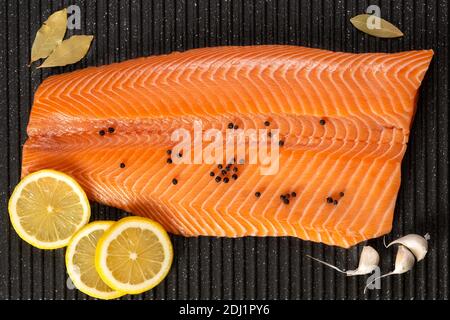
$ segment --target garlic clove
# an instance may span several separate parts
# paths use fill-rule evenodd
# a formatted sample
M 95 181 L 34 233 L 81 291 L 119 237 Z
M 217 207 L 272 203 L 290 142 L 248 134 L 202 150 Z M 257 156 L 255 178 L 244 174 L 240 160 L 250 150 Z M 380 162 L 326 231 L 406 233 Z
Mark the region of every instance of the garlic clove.
M 413 268 L 415 261 L 415 257 L 411 251 L 406 247 L 402 245 L 400 245 L 398 249 L 396 258 L 394 271 L 391 272 L 391 274 L 401 274 L 409 271 Z
M 354 270 L 350 270 L 346 272 L 347 276 L 352 276 L 369 274 L 373 272 L 377 267 L 379 263 L 380 258 L 378 253 L 373 247 L 369 246 L 364 246 L 360 257 L 358 268 Z
M 428 242 L 426 238 L 430 239 L 428 233 L 425 237 L 415 234 L 410 234 L 393 241 L 386 246 L 387 248 L 395 244 L 400 244 L 408 248 L 414 255 L 418 262 L 422 260 L 426 256 L 428 249 Z
M 413 253 L 403 245 L 399 245 L 398 249 L 395 262 L 395 266 L 393 271 L 381 276 L 374 279 L 366 285 L 364 289 L 364 294 L 370 285 L 379 279 L 393 275 L 398 274 L 402 274 L 410 271 L 413 267 L 416 259 Z
M 333 265 L 313 257 L 307 254 L 308 257 L 337 271 L 345 274 L 349 276 L 363 275 L 371 273 L 377 268 L 379 261 L 379 255 L 377 251 L 373 247 L 369 246 L 364 246 L 359 260 L 358 268 L 354 270 L 344 271 Z

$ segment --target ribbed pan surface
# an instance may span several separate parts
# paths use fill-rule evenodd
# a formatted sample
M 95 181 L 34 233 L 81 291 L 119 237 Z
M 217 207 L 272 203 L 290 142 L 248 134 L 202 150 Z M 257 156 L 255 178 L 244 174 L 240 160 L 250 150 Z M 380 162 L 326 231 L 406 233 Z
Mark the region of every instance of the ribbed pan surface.
M 289 238 L 193 238 L 173 237 L 175 259 L 171 273 L 163 283 L 149 293 L 124 299 L 448 299 L 449 252 L 448 159 L 449 108 L 448 97 L 448 1 L 422 0 L 368 1 L 298 0 L 154 0 L 45 1 L 31 0 L 0 0 L 0 216 L 0 299 L 88 299 L 85 295 L 71 288 L 65 271 L 63 250 L 45 251 L 34 249 L 19 239 L 11 228 L 7 213 L 7 201 L 20 176 L 21 149 L 26 137 L 26 127 L 34 93 L 42 80 L 50 75 L 93 65 L 101 65 L 133 58 L 199 47 L 223 45 L 290 44 L 353 52 L 392 52 L 414 49 L 434 49 L 436 54 L 422 88 L 409 146 L 403 162 L 403 180 L 397 203 L 394 228 L 387 240 L 411 232 L 431 235 L 430 248 L 427 258 L 406 275 L 383 279 L 381 289 L 362 294 L 366 278 L 346 278 L 309 260 L 305 255 L 310 254 L 345 268 L 356 267 L 361 246 L 345 250 Z M 88 57 L 74 66 L 41 71 L 27 66 L 35 33 L 49 14 L 71 4 L 80 5 L 82 17 L 82 30 L 69 33 L 95 34 L 95 41 Z M 382 17 L 396 24 L 406 34 L 402 39 L 380 40 L 363 34 L 352 27 L 349 19 L 374 4 L 380 6 Z M 382 271 L 389 271 L 393 266 L 396 250 L 385 250 L 380 239 L 371 242 L 382 254 Z M 94 219 L 117 219 L 127 214 L 115 209 L 93 204 Z

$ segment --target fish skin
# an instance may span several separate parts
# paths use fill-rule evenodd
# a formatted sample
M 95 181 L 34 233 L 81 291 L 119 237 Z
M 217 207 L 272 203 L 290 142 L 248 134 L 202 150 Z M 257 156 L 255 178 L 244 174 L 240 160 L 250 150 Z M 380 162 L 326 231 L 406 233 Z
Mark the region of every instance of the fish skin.
M 384 235 L 391 230 L 395 204 L 400 182 L 400 165 L 407 146 L 419 88 L 433 56 L 432 50 L 409 51 L 391 54 L 380 53 L 352 54 L 293 46 L 270 45 L 264 46 L 203 48 L 160 56 L 141 58 L 99 67 L 94 67 L 47 78 L 37 90 L 27 130 L 28 136 L 23 152 L 22 176 L 47 167 L 71 174 L 82 186 L 90 199 L 156 220 L 172 233 L 188 236 L 290 236 L 347 248 L 362 241 Z M 239 165 L 239 178 L 227 184 L 217 183 L 208 175 L 212 171 L 218 172 L 216 164 L 167 164 L 167 152 L 174 144 L 170 139 L 171 131 L 181 127 L 191 130 L 194 121 L 202 121 L 204 130 L 215 127 L 225 133 L 228 123 L 238 123 L 241 129 L 266 129 L 264 122 L 270 118 L 270 128 L 279 128 L 285 143 L 280 149 L 280 171 L 272 176 L 261 176 L 258 164 Z M 298 194 L 287 206 L 280 200 L 279 195 L 294 191 Z M 114 126 L 115 132 L 101 137 L 97 132 Z M 340 199 L 338 205 L 329 205 L 325 199 L 330 196 Z M 175 176 L 179 182 L 175 187 L 171 182 Z M 262 192 L 258 199 L 254 195 L 256 191 Z M 344 198 L 337 195 L 342 191 L 346 192 Z

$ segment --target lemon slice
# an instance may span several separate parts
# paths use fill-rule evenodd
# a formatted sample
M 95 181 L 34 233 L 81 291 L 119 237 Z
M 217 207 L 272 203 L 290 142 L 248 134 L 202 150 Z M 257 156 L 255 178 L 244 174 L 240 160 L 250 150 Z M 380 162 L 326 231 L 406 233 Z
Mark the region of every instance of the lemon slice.
M 68 243 L 71 237 L 83 226 L 89 221 L 90 215 L 90 209 L 89 202 L 84 192 L 78 183 L 71 177 L 63 173 L 52 170 L 43 170 L 31 174 L 27 176 L 16 186 L 10 199 L 8 208 L 11 222 L 15 230 L 23 240 L 36 247 L 42 249 L 54 249 L 65 247 Z
M 108 287 L 101 279 L 95 268 L 95 254 L 97 242 L 107 229 L 115 223 L 110 221 L 97 221 L 87 225 L 77 232 L 71 239 L 66 251 L 66 265 L 67 271 L 73 283 L 77 289 L 90 296 L 100 299 L 114 299 L 122 296 L 126 293 L 119 292 Z
M 120 220 L 105 232 L 98 242 L 96 252 L 95 262 L 97 271 L 102 279 L 107 285 L 116 290 L 132 294 L 138 294 L 151 289 L 161 282 L 169 272 L 172 263 L 173 255 L 172 245 L 169 237 L 167 233 L 160 224 L 148 219 L 140 217 L 128 217 Z

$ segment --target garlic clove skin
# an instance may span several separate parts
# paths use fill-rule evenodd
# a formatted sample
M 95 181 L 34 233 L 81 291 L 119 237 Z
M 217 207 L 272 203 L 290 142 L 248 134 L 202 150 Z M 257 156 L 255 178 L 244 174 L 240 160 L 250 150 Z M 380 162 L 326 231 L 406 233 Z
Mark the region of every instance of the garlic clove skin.
M 427 253 L 428 249 L 428 242 L 426 238 L 416 234 L 409 234 L 394 241 L 390 243 L 386 246 L 387 248 L 395 244 L 399 244 L 404 246 L 408 248 L 414 255 L 417 261 L 418 262 L 424 259 Z
M 373 247 L 369 246 L 364 246 L 360 257 L 359 264 L 357 269 L 353 270 L 346 271 L 346 275 L 349 276 L 363 275 L 372 273 L 377 267 L 379 263 L 380 258 L 378 253 Z
M 319 262 L 319 263 L 331 268 L 341 273 L 346 273 L 346 272 L 331 264 L 314 257 L 313 257 L 309 255 L 305 255 L 309 258 L 315 261 Z

